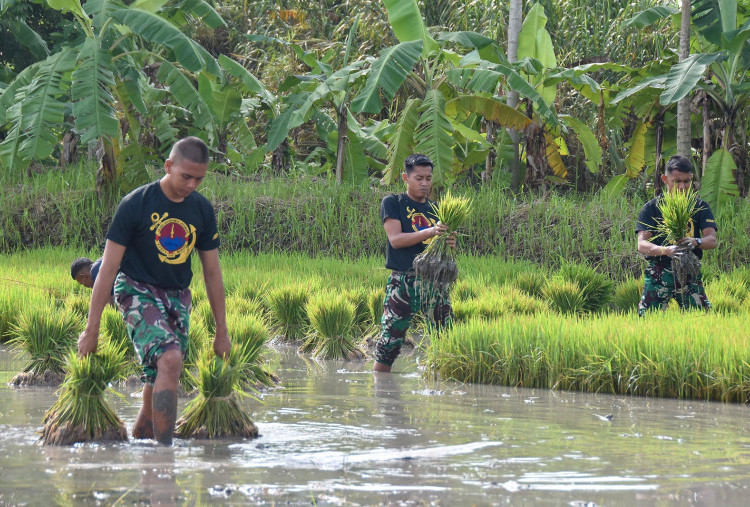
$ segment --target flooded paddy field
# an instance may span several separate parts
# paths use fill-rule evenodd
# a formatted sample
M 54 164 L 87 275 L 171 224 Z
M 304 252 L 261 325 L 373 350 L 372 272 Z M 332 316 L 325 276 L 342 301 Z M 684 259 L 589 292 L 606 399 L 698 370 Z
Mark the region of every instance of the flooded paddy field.
M 229 504 L 355 505 L 388 504 L 413 505 L 558 504 L 581 505 L 680 504 L 746 505 L 750 489 L 750 442 L 748 408 L 742 405 L 522 389 L 426 380 L 417 367 L 419 358 L 405 356 L 396 363 L 393 375 L 372 375 L 370 363 L 316 362 L 298 356 L 292 348 L 280 348 L 279 387 L 262 392 L 262 402 L 244 401 L 262 435 L 258 439 L 242 441 L 177 441 L 172 448 L 159 447 L 149 441 L 47 448 L 36 444 L 44 412 L 54 403 L 54 388 L 10 389 L 6 384 L 21 366 L 7 349 L 0 349 L 0 505 L 113 505 L 151 504 L 198 505 Z M 110 401 L 130 431 L 139 406 L 138 386 L 119 389 L 122 398 L 110 396 Z

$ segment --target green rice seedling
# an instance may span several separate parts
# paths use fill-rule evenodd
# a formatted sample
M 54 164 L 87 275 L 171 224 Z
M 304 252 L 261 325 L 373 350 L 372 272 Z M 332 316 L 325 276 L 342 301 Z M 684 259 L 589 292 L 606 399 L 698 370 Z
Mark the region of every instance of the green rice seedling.
M 269 289 L 269 285 L 268 280 L 257 283 L 239 283 L 232 292 L 232 295 L 245 300 L 253 300 L 262 301 Z
M 750 287 L 745 282 L 741 276 L 736 276 L 734 272 L 722 276 L 717 280 L 707 285 L 706 289 L 710 300 L 713 300 L 714 293 L 718 293 L 725 294 L 740 302 L 744 301 L 748 295 Z
M 679 245 L 679 241 L 687 235 L 692 218 L 698 210 L 698 193 L 690 188 L 684 191 L 672 191 L 663 193 L 657 205 L 662 215 L 655 228 L 654 238 L 662 238 L 666 244 L 678 244 L 678 253 L 672 260 L 672 267 L 681 286 L 686 284 L 688 277 L 695 279 L 699 276 L 701 264 L 691 247 Z
M 747 403 L 750 398 L 750 364 L 746 359 L 750 341 L 747 331 L 748 310 L 735 315 L 699 312 L 655 312 L 641 318 L 634 314 L 610 314 L 584 318 L 547 313 L 492 321 L 473 320 L 457 324 L 443 333 L 440 340 L 433 340 L 427 350 L 427 363 L 433 372 L 444 378 L 467 382 L 477 382 L 534 388 L 549 388 L 593 392 Z M 721 337 L 717 340 L 716 329 L 721 329 Z
M 265 386 L 274 386 L 277 376 L 265 366 L 264 353 L 267 350 L 265 346 L 270 337 L 270 333 L 264 321 L 255 315 L 249 314 L 230 318 L 228 324 L 232 341 L 243 347 L 248 377 L 246 381 L 249 385 L 258 384 Z
M 730 314 L 737 314 L 741 312 L 746 308 L 742 301 L 737 299 L 732 295 L 726 292 L 720 292 L 711 296 L 710 299 L 713 311 L 723 315 Z
M 308 300 L 308 291 L 306 287 L 302 285 L 293 285 L 275 289 L 269 292 L 265 299 L 266 306 L 268 307 L 272 324 L 285 340 L 294 341 L 304 338 L 304 331 L 308 323 L 307 315 L 305 310 L 305 306 Z
M 536 271 L 525 271 L 518 274 L 513 281 L 513 284 L 522 291 L 534 297 L 538 298 L 542 296 L 544 287 L 546 283 L 546 277 L 542 272 Z
M 479 316 L 480 312 L 476 299 L 458 299 L 452 302 L 453 318 L 455 322 L 464 322 Z
M 122 346 L 126 351 L 126 358 L 131 359 L 135 358 L 135 351 L 127 332 L 127 327 L 119 311 L 108 305 L 103 311 L 101 316 L 100 327 L 102 333 L 107 335 L 112 341 Z
M 448 233 L 433 238 L 423 252 L 414 259 L 414 268 L 417 276 L 426 286 L 427 294 L 435 290 L 442 292 L 449 291 L 456 280 L 458 273 L 453 250 L 447 243 Z M 458 231 L 472 213 L 472 200 L 468 197 L 455 197 L 448 191 L 437 206 L 433 205 L 434 212 L 439 222 L 447 226 L 450 232 Z
M 176 425 L 176 436 L 183 438 L 210 439 L 219 438 L 257 438 L 258 430 L 248 414 L 240 404 L 240 398 L 248 395 L 243 390 L 244 381 L 247 377 L 247 350 L 242 345 L 234 345 L 227 359 L 215 356 L 208 346 L 201 352 L 197 365 L 197 374 L 194 379 L 198 392 L 196 397 L 188 403 Z
M 585 301 L 581 290 L 578 284 L 574 282 L 566 280 L 560 277 L 552 277 L 548 281 L 543 290 L 543 295 L 544 299 L 549 305 L 551 309 L 563 314 L 579 314 L 583 312 Z
M 194 308 L 202 303 L 207 301 L 207 296 L 205 287 L 201 281 L 199 282 L 192 283 L 190 288 L 191 290 L 192 304 Z M 198 277 L 194 277 L 195 281 Z
M 0 343 L 7 341 L 11 336 L 11 329 L 13 324 L 17 320 L 18 308 L 11 295 L 11 291 L 0 292 Z
M 476 316 L 488 319 L 492 319 L 499 318 L 506 315 L 521 315 L 537 313 L 548 310 L 548 306 L 542 301 L 529 295 L 512 285 L 505 285 L 495 290 L 486 290 L 480 293 L 478 297 L 474 299 L 473 303 L 476 308 Z
M 373 289 L 368 293 L 367 300 L 370 322 L 370 327 L 375 328 L 379 328 L 384 310 L 384 304 L 385 294 L 382 289 Z
M 480 284 L 475 280 L 462 279 L 457 281 L 454 285 L 451 294 L 451 296 L 454 301 L 471 299 L 477 296 L 480 290 Z
M 208 300 L 203 300 L 192 308 L 191 320 L 196 321 L 200 321 L 204 326 L 209 335 L 215 335 L 216 325 L 212 309 Z
M 64 307 L 74 312 L 83 319 L 87 319 L 90 303 L 90 295 L 78 294 L 70 294 L 65 299 L 63 303 Z
M 75 351 L 68 352 L 65 361 L 67 373 L 59 392 L 58 399 L 45 415 L 41 440 L 44 445 L 69 445 L 80 442 L 101 441 L 124 441 L 128 439 L 125 425 L 105 400 L 104 394 L 111 383 L 124 378 L 127 368 L 124 348 L 116 343 L 103 341 L 97 352 L 81 358 L 77 356 Z
M 264 318 L 266 310 L 261 301 L 257 299 L 247 299 L 236 296 L 231 296 L 226 299 L 226 311 L 227 317 L 232 316 L 254 315 L 259 318 Z
M 615 289 L 612 301 L 612 306 L 616 311 L 625 313 L 636 310 L 640 301 L 644 284 L 643 278 L 638 278 L 628 277 L 617 285 Z
M 344 291 L 344 294 L 353 305 L 355 310 L 354 317 L 354 325 L 358 330 L 362 332 L 370 327 L 370 315 L 367 290 L 363 288 L 357 288 Z
M 584 265 L 568 262 L 564 262 L 560 268 L 558 275 L 564 279 L 577 284 L 579 288 L 584 301 L 582 309 L 586 312 L 596 313 L 605 309 L 608 307 L 613 296 L 614 290 L 614 282 L 604 275 L 597 272 L 594 269 Z
M 343 294 L 321 293 L 308 300 L 306 308 L 312 331 L 312 333 L 299 349 L 304 352 L 310 352 L 316 357 L 328 359 L 349 359 L 360 358 L 364 356 L 355 343 L 354 332 L 355 307 Z
M 44 375 L 52 375 L 55 379 L 50 378 L 49 382 L 59 381 L 63 372 L 63 363 L 66 353 L 75 347 L 78 336 L 83 329 L 83 322 L 81 318 L 70 310 L 57 310 L 50 306 L 28 308 L 21 315 L 11 332 L 12 337 L 10 342 L 17 352 L 25 354 L 28 359 L 22 373 L 16 376 L 11 383 L 15 385 L 24 385 L 33 383 Z

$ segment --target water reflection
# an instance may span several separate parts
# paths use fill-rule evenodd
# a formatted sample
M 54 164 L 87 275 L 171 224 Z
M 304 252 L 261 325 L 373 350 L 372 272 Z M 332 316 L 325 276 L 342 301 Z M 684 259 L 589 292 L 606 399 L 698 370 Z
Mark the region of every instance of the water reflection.
M 147 496 L 151 505 L 170 506 L 181 504 L 182 495 L 176 481 L 175 448 L 155 447 L 145 451 L 143 454 L 141 472 L 141 489 Z

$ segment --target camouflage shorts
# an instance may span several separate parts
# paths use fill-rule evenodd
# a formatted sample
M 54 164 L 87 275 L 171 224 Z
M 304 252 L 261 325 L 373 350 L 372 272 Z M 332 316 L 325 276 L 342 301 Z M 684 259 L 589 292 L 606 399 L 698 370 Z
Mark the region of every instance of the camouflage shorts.
M 647 311 L 655 309 L 666 309 L 671 299 L 675 299 L 681 308 L 701 308 L 709 311 L 711 305 L 706 295 L 700 275 L 696 280 L 689 279 L 683 287 L 679 285 L 671 268 L 651 262 L 645 271 L 645 283 L 641 299 L 638 306 L 638 314 L 642 315 Z
M 123 273 L 119 273 L 114 286 L 116 304 L 126 324 L 127 330 L 143 369 L 141 380 L 147 383 L 154 383 L 157 371 L 156 366 L 158 358 L 168 350 L 180 350 L 184 356 L 187 350 L 189 321 L 191 306 L 191 293 L 189 289 L 177 290 L 168 290 L 134 280 Z
M 440 326 L 451 326 L 452 312 L 449 295 L 436 293 L 429 297 L 429 301 L 422 301 L 421 292 L 414 275 L 401 272 L 394 271 L 388 279 L 384 301 L 384 311 L 381 321 L 382 328 L 380 338 L 376 346 L 376 362 L 391 366 L 399 354 L 412 318 L 417 312 L 421 311 L 428 316 L 428 321 L 433 322 Z

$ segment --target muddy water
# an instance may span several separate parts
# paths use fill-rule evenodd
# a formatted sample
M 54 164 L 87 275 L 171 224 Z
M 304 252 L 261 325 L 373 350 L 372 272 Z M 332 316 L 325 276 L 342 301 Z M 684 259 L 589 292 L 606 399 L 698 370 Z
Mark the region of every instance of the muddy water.
M 281 386 L 264 393 L 262 402 L 246 402 L 262 436 L 256 440 L 227 442 L 179 441 L 172 448 L 157 447 L 148 441 L 55 448 L 35 446 L 44 411 L 52 404 L 55 390 L 39 388 L 11 389 L 4 384 L 18 367 L 0 350 L 0 489 L 0 504 L 50 505 L 213 504 L 430 504 L 566 504 L 578 505 L 681 504 L 746 505 L 750 496 L 750 437 L 747 407 L 733 405 L 505 388 L 423 380 L 412 357 L 397 362 L 395 375 L 374 377 L 365 364 L 321 363 L 307 361 L 288 350 L 281 350 Z M 140 403 L 135 390 L 123 390 L 124 399 L 110 399 L 130 429 Z

